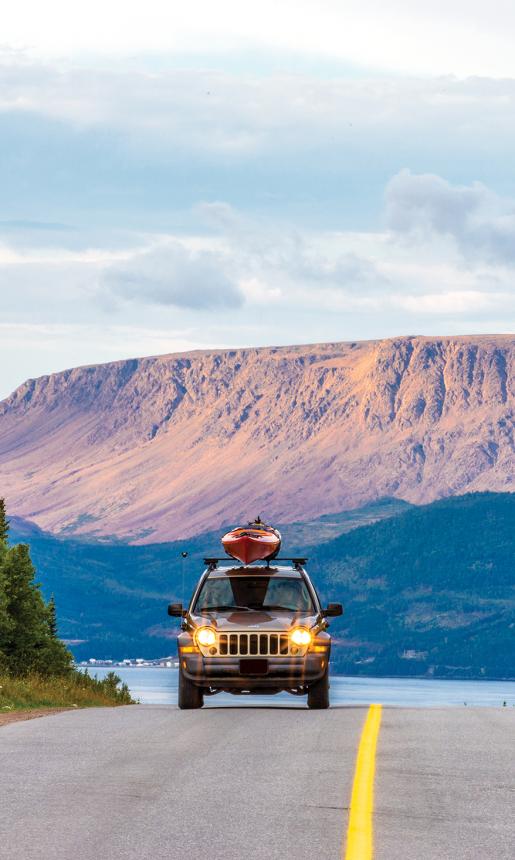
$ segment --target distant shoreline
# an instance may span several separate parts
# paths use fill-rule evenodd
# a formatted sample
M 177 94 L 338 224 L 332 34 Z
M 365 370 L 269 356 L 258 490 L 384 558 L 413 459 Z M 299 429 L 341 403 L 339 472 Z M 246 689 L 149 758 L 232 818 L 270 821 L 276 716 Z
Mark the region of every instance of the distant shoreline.
M 381 680 L 453 682 L 465 683 L 470 682 L 497 683 L 502 682 L 515 683 L 515 676 L 505 677 L 492 677 L 486 678 L 478 676 L 470 677 L 437 677 L 425 675 L 374 675 L 350 674 L 339 672 L 331 672 L 331 677 L 346 678 L 372 682 L 376 680 Z M 178 660 L 175 660 L 172 666 L 155 665 L 151 664 L 143 665 L 97 662 L 93 664 L 75 664 L 76 668 L 80 670 L 101 668 L 114 671 L 118 669 L 127 670 L 146 670 L 151 669 L 174 670 L 178 669 Z

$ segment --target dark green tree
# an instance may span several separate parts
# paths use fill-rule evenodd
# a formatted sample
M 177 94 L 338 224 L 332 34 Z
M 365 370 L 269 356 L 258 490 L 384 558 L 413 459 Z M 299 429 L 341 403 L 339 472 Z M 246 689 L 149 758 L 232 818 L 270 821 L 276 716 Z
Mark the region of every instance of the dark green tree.
M 47 605 L 49 634 L 53 638 L 58 638 L 58 631 L 56 611 L 56 606 L 53 593 Z
M 8 538 L 8 522 L 6 516 L 4 499 L 0 499 L 0 670 L 6 669 L 7 659 L 4 650 L 4 646 L 12 626 L 12 623 L 8 611 L 8 603 L 6 583 L 5 562 L 8 551 L 7 536 Z
M 3 563 L 0 559 L 0 671 L 7 669 L 7 659 L 5 651 L 6 643 L 10 635 L 12 628 L 12 624 L 8 610 L 8 604 L 6 584 L 6 577 Z
M 73 658 L 71 654 L 59 637 L 57 621 L 55 600 L 53 594 L 46 606 L 47 636 L 44 645 L 39 656 L 41 667 L 39 671 L 42 673 L 52 675 L 61 675 L 66 674 L 72 670 Z
M 0 498 L 0 544 L 4 544 L 6 547 L 7 543 L 9 530 L 9 522 L 6 515 L 5 501 L 4 498 Z
M 2 648 L 6 657 L 9 671 L 16 675 L 36 671 L 39 666 L 39 654 L 45 643 L 48 628 L 45 605 L 39 590 L 34 582 L 34 569 L 31 562 L 27 545 L 20 544 L 9 549 L 4 562 L 5 585 L 7 600 L 7 610 L 11 623 Z
M 8 671 L 16 675 L 34 672 L 44 675 L 62 674 L 70 670 L 72 662 L 71 655 L 57 636 L 54 604 L 50 605 L 45 604 L 39 586 L 34 580 L 35 571 L 30 558 L 29 547 L 23 543 L 8 549 L 3 565 L 7 603 L 7 611 L 10 623 L 0 647 L 7 664 Z

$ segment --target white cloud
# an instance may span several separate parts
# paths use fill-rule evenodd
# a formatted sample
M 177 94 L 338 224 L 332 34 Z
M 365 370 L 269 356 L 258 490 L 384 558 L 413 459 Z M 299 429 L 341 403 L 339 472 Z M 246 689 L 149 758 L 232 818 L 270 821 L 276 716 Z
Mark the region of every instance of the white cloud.
M 44 4 L 31 0 L 19 0 L 3 9 L 2 30 L 4 43 L 25 47 L 44 55 L 61 55 L 87 51 L 107 55 L 147 51 L 184 54 L 246 52 L 253 49 L 283 54 L 290 52 L 307 56 L 336 58 L 343 61 L 389 69 L 430 73 L 452 72 L 463 74 L 514 75 L 515 63 L 511 39 L 515 24 L 515 10 L 510 0 L 493 0 L 488 5 L 480 0 L 434 0 L 430 5 L 424 0 L 388 0 L 317 0 L 262 0 L 258 5 L 238 0 L 191 0 L 187 5 L 167 0 L 147 0 L 144 7 L 119 0 L 89 0 L 87 5 L 70 4 L 64 0 L 49 0 Z
M 452 238 L 465 257 L 482 258 L 495 263 L 515 263 L 515 200 L 501 197 L 491 191 L 481 183 L 475 182 L 468 186 L 453 185 L 439 176 L 431 174 L 416 175 L 405 169 L 391 179 L 387 186 L 385 196 L 387 225 L 395 232 L 408 235 L 418 241 L 430 241 L 434 234 Z
M 75 250 L 51 248 L 0 249 L 0 288 L 3 312 L 0 349 L 11 361 L 4 360 L 5 387 L 22 381 L 22 377 L 87 362 L 198 347 L 255 345 L 390 336 L 405 332 L 437 333 L 511 330 L 515 314 L 515 260 L 495 246 L 491 224 L 510 204 L 479 184 L 457 189 L 439 176 L 419 177 L 407 172 L 393 178 L 387 189 L 389 232 L 317 231 L 294 229 L 291 223 L 248 216 L 222 201 L 196 207 L 202 221 L 195 235 L 162 234 L 137 238 L 124 248 Z M 478 236 L 489 236 L 477 254 Z
M 410 314 L 497 314 L 501 305 L 511 314 L 515 261 L 505 253 L 492 226 L 499 198 L 477 182 L 469 188 L 455 188 L 439 176 L 417 176 L 405 171 L 390 180 L 386 193 L 386 213 L 391 233 L 365 233 L 298 230 L 287 223 L 245 216 L 223 201 L 196 206 L 205 231 L 189 236 L 161 235 L 147 238 L 146 244 L 122 249 L 89 249 L 81 252 L 55 248 L 14 251 L 7 246 L 0 250 L 0 288 L 4 293 L 4 318 L 25 321 L 28 307 L 44 322 L 74 321 L 79 307 L 83 320 L 93 323 L 107 314 L 116 314 L 120 324 L 155 320 L 155 313 L 189 314 L 189 325 L 194 316 L 207 311 L 225 316 L 246 306 L 250 314 L 269 303 L 282 312 L 366 310 L 376 314 L 394 307 Z
M 439 316 L 446 314 L 454 314 L 471 316 L 487 313 L 497 315 L 499 305 L 515 309 L 515 303 L 509 294 L 487 293 L 478 291 L 464 290 L 459 291 L 453 290 L 448 291 L 444 290 L 430 294 L 412 295 L 399 295 L 392 297 L 393 303 L 399 307 L 416 314 L 428 314 Z
M 257 284 L 278 298 L 289 282 L 288 294 L 304 285 L 316 294 L 325 288 L 338 289 L 366 288 L 374 290 L 385 285 L 385 276 L 380 272 L 373 259 L 354 249 L 354 235 L 310 234 L 283 223 L 270 224 L 269 220 L 253 218 L 241 214 L 226 203 L 218 201 L 213 203 L 198 205 L 197 210 L 218 235 L 222 237 L 227 256 L 233 259 L 235 268 L 250 286 L 250 293 L 255 294 Z M 278 280 L 282 283 L 282 287 L 264 287 Z
M 515 261 L 515 187 L 510 166 L 515 142 L 515 6 L 507 2 L 373 0 L 264 0 L 260 3 L 148 0 L 145 8 L 118 0 L 75 5 L 59 0 L 21 0 L 2 11 L 2 39 L 9 47 L 0 53 L 0 166 L 6 245 L 0 248 L 0 284 L 3 317 L 2 344 L 11 366 L 27 375 L 78 363 L 179 348 L 387 336 L 405 331 L 439 332 L 506 329 L 513 325 Z M 380 198 L 389 175 L 384 219 L 381 223 Z
M 390 147 L 398 137 L 405 143 L 408 135 L 422 148 L 429 138 L 438 145 L 440 135 L 445 135 L 450 146 L 461 145 L 466 152 L 482 141 L 493 145 L 490 129 L 494 123 L 501 138 L 515 137 L 515 80 L 457 79 L 451 76 L 432 78 L 334 75 L 328 80 L 306 72 L 289 73 L 278 69 L 263 77 L 245 71 L 239 74 L 209 69 L 209 65 L 199 68 L 162 69 L 153 73 L 128 65 L 110 67 L 49 61 L 19 61 L 0 56 L 0 111 L 23 115 L 31 114 L 62 121 L 78 129 L 103 128 L 124 132 L 115 145 L 141 155 L 141 144 L 154 161 L 169 158 L 171 146 L 211 154 L 219 158 L 232 157 L 247 158 L 264 151 L 286 154 L 291 161 L 303 152 L 312 153 L 315 142 L 336 154 L 336 146 L 370 147 L 379 133 Z
M 227 273 L 221 256 L 206 250 L 193 251 L 176 241 L 169 241 L 141 253 L 137 253 L 125 262 L 111 264 L 103 273 L 103 281 L 114 295 L 137 302 L 194 309 L 209 309 L 240 306 L 243 301 L 243 295 L 237 284 Z

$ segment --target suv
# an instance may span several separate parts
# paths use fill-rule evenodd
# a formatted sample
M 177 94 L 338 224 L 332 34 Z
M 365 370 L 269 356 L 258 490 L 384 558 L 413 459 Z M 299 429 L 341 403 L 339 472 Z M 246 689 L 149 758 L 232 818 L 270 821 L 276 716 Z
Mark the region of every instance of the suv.
M 178 706 L 182 709 L 201 708 L 205 697 L 223 691 L 235 694 L 256 693 L 270 694 L 285 691 L 295 695 L 306 695 L 309 709 L 329 708 L 329 679 L 328 674 L 331 640 L 326 630 L 328 626 L 327 617 L 342 615 L 342 604 L 331 603 L 324 610 L 304 568 L 305 559 L 290 559 L 275 559 L 272 564 L 245 566 L 218 566 L 219 559 L 204 559 L 207 566 L 194 592 L 188 609 L 184 610 L 182 604 L 169 604 L 168 615 L 182 618 L 181 631 L 178 638 L 179 666 Z M 288 561 L 288 566 L 278 564 Z

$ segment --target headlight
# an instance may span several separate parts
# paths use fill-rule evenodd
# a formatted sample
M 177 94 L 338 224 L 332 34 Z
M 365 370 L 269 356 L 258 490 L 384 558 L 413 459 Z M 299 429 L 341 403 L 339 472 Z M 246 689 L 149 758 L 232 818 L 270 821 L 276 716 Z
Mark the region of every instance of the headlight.
M 294 629 L 290 632 L 290 638 L 293 643 L 298 646 L 306 646 L 310 644 L 312 640 L 312 635 L 308 629 L 299 627 Z
M 204 646 L 206 647 L 214 645 L 216 641 L 216 633 L 212 628 L 208 627 L 201 627 L 196 630 L 195 635 L 196 640 L 198 645 Z

